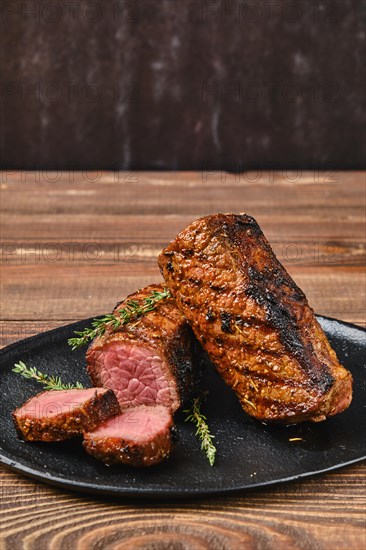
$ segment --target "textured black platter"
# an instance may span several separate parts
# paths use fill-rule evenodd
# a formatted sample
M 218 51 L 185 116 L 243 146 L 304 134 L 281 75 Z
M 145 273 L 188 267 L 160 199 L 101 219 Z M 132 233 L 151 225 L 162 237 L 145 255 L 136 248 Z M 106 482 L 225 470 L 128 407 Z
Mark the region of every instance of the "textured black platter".
M 0 407 L 1 429 L 0 462 L 12 469 L 47 483 L 78 491 L 132 498 L 186 498 L 230 493 L 278 483 L 329 471 L 364 459 L 366 455 L 365 419 L 366 413 L 366 338 L 364 329 L 332 319 L 318 317 L 341 362 L 352 372 L 354 379 L 354 397 L 350 408 L 344 413 L 319 424 L 305 423 L 293 427 L 263 425 L 244 414 L 235 397 L 213 370 L 207 371 L 202 384 L 211 392 L 205 409 L 217 448 L 217 459 L 214 467 L 210 467 L 195 438 L 193 425 L 184 423 L 184 415 L 180 412 L 176 418 L 180 439 L 169 461 L 154 467 L 143 470 L 126 467 L 108 467 L 89 456 L 83 450 L 79 440 L 53 444 L 20 442 L 12 425 L 11 412 L 28 398 L 41 390 L 41 386 L 12 372 L 13 363 L 20 360 L 48 374 L 61 375 L 64 382 L 80 382 L 89 385 L 84 366 L 85 349 L 72 352 L 67 343 L 74 331 L 88 326 L 90 319 L 32 337 L 9 346 L 0 351 Z M 299 437 L 302 441 L 289 441 Z

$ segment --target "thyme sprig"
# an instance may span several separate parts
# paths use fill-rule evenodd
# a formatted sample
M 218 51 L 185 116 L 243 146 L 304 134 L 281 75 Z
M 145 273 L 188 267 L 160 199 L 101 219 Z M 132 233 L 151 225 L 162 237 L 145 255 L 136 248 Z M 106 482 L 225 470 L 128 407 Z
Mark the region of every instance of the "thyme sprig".
M 60 377 L 48 376 L 39 371 L 34 367 L 27 368 L 24 362 L 20 361 L 16 363 L 12 371 L 28 379 L 32 379 L 36 380 L 40 384 L 44 385 L 46 390 L 61 390 L 78 389 L 82 389 L 83 385 L 77 381 L 75 385 L 71 384 L 63 384 Z
M 67 340 L 73 351 L 97 337 L 101 337 L 109 327 L 114 331 L 133 320 L 137 319 L 143 315 L 153 310 L 158 302 L 171 296 L 168 289 L 164 288 L 162 292 L 158 291 L 153 291 L 150 296 L 146 297 L 141 301 L 133 300 L 127 301 L 126 305 L 123 309 L 119 310 L 117 314 L 108 314 L 103 317 L 94 319 L 91 324 L 93 328 L 86 328 L 81 331 L 75 331 L 76 336 Z
M 202 401 L 205 399 L 208 392 L 203 392 L 202 394 L 193 399 L 191 408 L 183 411 L 188 414 L 185 420 L 186 422 L 190 421 L 196 425 L 196 436 L 201 442 L 201 449 L 205 452 L 210 465 L 213 466 L 215 461 L 216 449 L 213 443 L 214 436 L 210 433 L 206 418 L 201 411 Z

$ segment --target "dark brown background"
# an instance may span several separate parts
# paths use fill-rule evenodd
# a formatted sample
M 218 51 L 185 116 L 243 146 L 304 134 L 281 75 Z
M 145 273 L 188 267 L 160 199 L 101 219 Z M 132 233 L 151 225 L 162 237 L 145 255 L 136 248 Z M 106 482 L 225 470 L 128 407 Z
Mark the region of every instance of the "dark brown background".
M 16 168 L 90 168 L 179 169 L 224 168 L 240 170 L 250 167 L 359 168 L 364 167 L 365 25 L 365 2 L 361 0 L 207 0 L 89 0 L 66 2 L 62 0 L 2 0 L 1 5 L 1 168 Z

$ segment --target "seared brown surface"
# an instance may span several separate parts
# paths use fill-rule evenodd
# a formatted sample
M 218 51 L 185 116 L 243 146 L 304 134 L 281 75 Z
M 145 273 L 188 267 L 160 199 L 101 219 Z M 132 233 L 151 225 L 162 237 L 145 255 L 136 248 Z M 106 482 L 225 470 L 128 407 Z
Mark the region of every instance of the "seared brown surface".
M 40 414 L 35 417 L 27 415 L 27 407 L 32 408 L 31 402 L 36 396 L 31 397 L 22 407 L 15 410 L 13 414 L 14 423 L 19 436 L 27 441 L 42 441 L 46 442 L 61 441 L 80 435 L 85 431 L 93 430 L 99 424 L 110 417 L 120 413 L 120 408 L 117 400 L 114 394 L 111 390 L 104 391 L 100 388 L 96 388 L 94 395 L 90 398 L 83 401 L 77 408 L 74 403 L 71 411 L 62 413 L 55 416 L 49 416 L 46 414 Z M 57 392 L 56 390 L 54 399 L 57 405 Z M 78 390 L 70 390 L 74 392 Z
M 170 411 L 161 406 L 149 406 L 141 405 L 141 406 L 123 411 L 122 415 L 129 415 L 133 418 L 134 412 L 138 410 L 151 417 L 153 422 L 154 409 L 165 409 L 163 412 L 166 416 L 163 427 L 159 429 L 151 429 L 145 433 L 145 437 L 139 439 L 128 434 L 125 429 L 117 436 L 106 433 L 100 434 L 100 429 L 84 434 L 83 446 L 88 453 L 107 464 L 116 464 L 125 465 L 142 468 L 152 466 L 161 462 L 169 457 L 172 449 L 172 440 L 173 418 Z M 119 418 L 117 417 L 112 420 L 118 422 Z
M 199 374 L 200 358 L 197 354 L 198 346 L 189 325 L 176 306 L 172 298 L 167 298 L 156 303 L 153 310 L 141 316 L 134 322 L 129 323 L 116 330 L 109 329 L 102 337 L 94 340 L 87 351 L 87 370 L 94 385 L 102 385 L 100 367 L 97 360 L 99 352 L 107 345 L 113 342 L 126 342 L 138 345 L 146 345 L 151 349 L 155 350 L 157 355 L 165 360 L 166 367 L 165 376 L 171 389 L 172 403 L 172 411 L 177 410 L 191 394 L 196 385 Z M 119 311 L 126 307 L 127 302 L 132 301 L 143 303 L 143 299 L 150 296 L 153 291 L 162 292 L 165 287 L 161 284 L 152 284 L 130 295 L 115 307 L 114 312 L 117 316 Z
M 278 261 L 254 218 L 247 215 L 226 215 L 218 214 L 199 219 L 187 227 L 164 249 L 159 258 L 159 266 L 179 308 L 186 317 L 198 338 L 228 385 L 234 389 L 245 412 L 261 420 L 276 420 L 291 422 L 307 420 L 320 421 L 347 408 L 352 397 L 352 376 L 339 363 L 311 309 L 304 295 Z
M 1 208 L 2 237 L 7 247 L 3 250 L 1 280 L 2 296 L 1 346 L 74 321 L 111 311 L 117 299 L 160 278 L 156 257 L 164 246 L 184 227 L 193 220 L 213 212 L 249 211 L 257 219 L 280 260 L 304 292 L 317 313 L 365 326 L 364 254 L 365 250 L 365 173 L 319 173 L 285 174 L 265 172 L 261 174 L 216 174 L 203 181 L 201 173 L 135 173 L 138 183 L 130 184 L 128 173 L 121 173 L 117 182 L 113 174 L 103 173 L 95 184 L 76 172 L 74 182 L 66 172 L 57 183 L 47 182 L 45 174 L 18 174 L 2 175 Z M 328 474 L 230 497 L 180 502 L 117 501 L 63 491 L 0 467 L 0 550 L 29 549 L 80 550 L 124 547 L 133 550 L 163 546 L 188 550 L 225 548 L 229 550 L 360 550 L 365 548 L 365 486 L 366 464 L 358 464 Z

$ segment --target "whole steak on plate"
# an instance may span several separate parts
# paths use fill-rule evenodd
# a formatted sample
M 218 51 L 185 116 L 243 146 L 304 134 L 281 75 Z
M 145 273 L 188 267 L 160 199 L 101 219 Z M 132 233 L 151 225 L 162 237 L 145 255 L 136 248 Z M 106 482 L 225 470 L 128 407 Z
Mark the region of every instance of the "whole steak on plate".
M 87 369 L 94 385 L 107 387 L 114 391 L 122 408 L 134 407 L 141 404 L 148 405 L 159 404 L 168 407 L 172 412 L 176 411 L 191 393 L 198 379 L 200 363 L 199 345 L 196 340 L 189 325 L 170 297 L 155 304 L 154 309 L 116 330 L 108 329 L 102 337 L 94 339 L 87 352 Z M 147 287 L 129 296 L 122 302 L 117 305 L 114 311 L 116 315 L 132 301 L 140 303 L 154 291 L 162 293 L 164 286 L 155 284 Z
M 179 309 L 185 316 L 196 335 L 225 381 L 236 393 L 244 410 L 261 421 L 278 420 L 288 423 L 308 420 L 319 421 L 343 411 L 349 406 L 352 398 L 352 376 L 339 362 L 304 295 L 277 259 L 256 221 L 250 215 L 217 215 L 205 217 L 194 222 L 181 232 L 160 254 L 159 263 L 162 273 Z
M 99 424 L 112 416 L 120 413 L 120 408 L 113 391 L 102 388 L 89 388 L 87 389 L 75 389 L 55 391 L 45 391 L 29 399 L 24 405 L 13 412 L 13 420 L 19 436 L 28 441 L 62 441 L 81 434 L 85 431 L 92 430 Z

